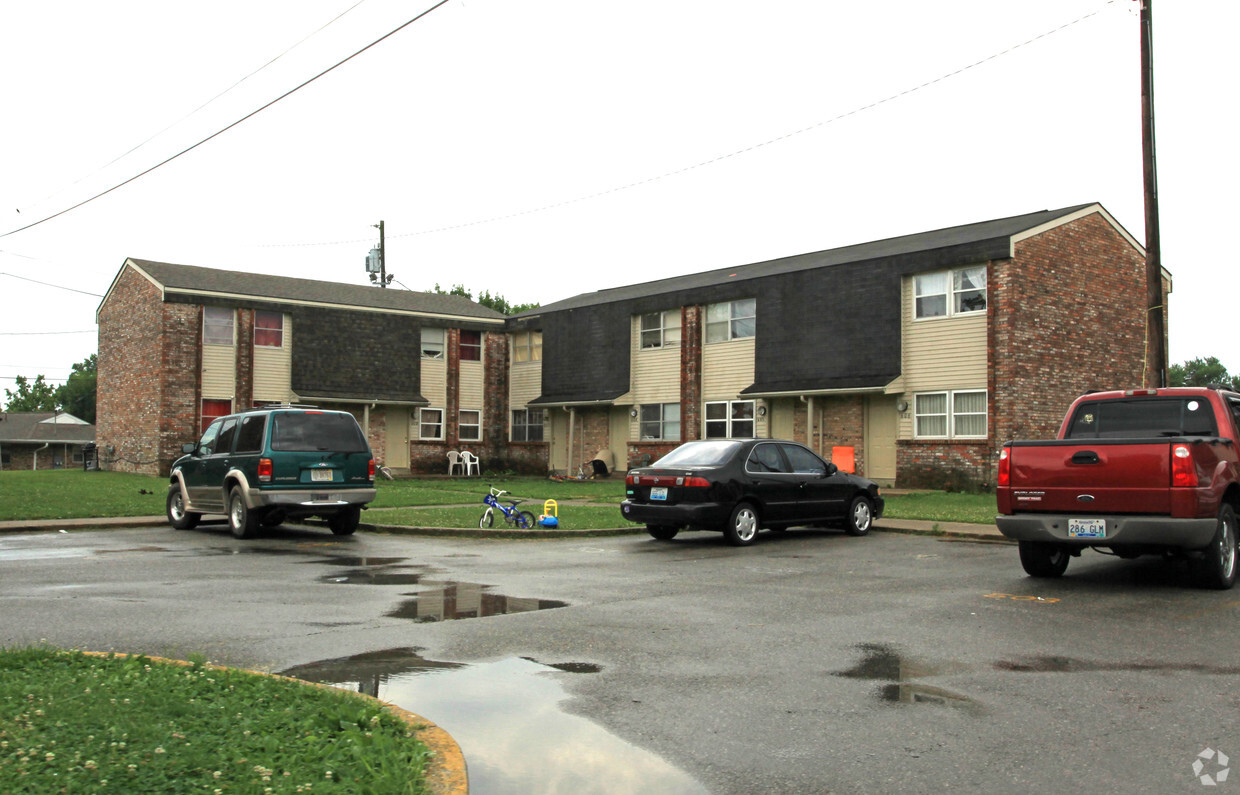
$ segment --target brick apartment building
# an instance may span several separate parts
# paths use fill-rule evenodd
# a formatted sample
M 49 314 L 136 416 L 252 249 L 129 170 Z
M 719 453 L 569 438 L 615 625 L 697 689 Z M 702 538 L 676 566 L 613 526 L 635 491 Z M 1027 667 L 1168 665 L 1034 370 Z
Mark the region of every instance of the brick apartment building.
M 992 483 L 996 450 L 1006 438 L 1052 435 L 1070 399 L 1090 388 L 1141 385 L 1145 352 L 1144 251 L 1101 205 L 1090 203 L 578 295 L 508 319 L 462 298 L 127 260 L 99 308 L 99 443 L 105 467 L 162 472 L 212 416 L 267 401 L 301 401 L 345 406 L 362 421 L 380 462 L 417 472 L 445 472 L 447 450 L 472 449 L 489 469 L 533 472 L 574 471 L 601 453 L 619 469 L 655 458 L 685 440 L 716 436 L 767 436 L 800 440 L 843 467 L 890 484 Z

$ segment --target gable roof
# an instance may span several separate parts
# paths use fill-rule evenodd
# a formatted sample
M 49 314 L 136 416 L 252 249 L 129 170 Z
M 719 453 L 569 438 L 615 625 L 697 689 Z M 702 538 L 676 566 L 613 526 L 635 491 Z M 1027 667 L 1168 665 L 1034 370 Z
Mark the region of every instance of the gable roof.
M 128 258 L 116 278 L 128 267 L 133 268 L 160 289 L 165 297 L 230 299 L 240 301 L 262 301 L 288 304 L 328 306 L 386 313 L 465 319 L 473 321 L 503 323 L 505 315 L 462 296 L 429 293 L 290 277 L 249 273 Z M 116 284 L 115 279 L 100 304 L 106 303 Z
M 636 299 L 818 268 L 875 260 L 907 262 L 906 272 L 938 268 L 947 259 L 980 261 L 1010 258 L 1013 243 L 1026 233 L 1042 231 L 1094 211 L 1100 212 L 1136 246 L 1135 241 L 1114 221 L 1100 204 L 1090 203 L 973 223 L 744 265 L 728 267 L 578 295 L 519 314 L 517 318 L 534 317 L 552 312 Z
M 62 412 L 0 412 L 0 444 L 29 443 L 38 444 L 53 443 L 79 444 L 96 441 L 96 426 Z

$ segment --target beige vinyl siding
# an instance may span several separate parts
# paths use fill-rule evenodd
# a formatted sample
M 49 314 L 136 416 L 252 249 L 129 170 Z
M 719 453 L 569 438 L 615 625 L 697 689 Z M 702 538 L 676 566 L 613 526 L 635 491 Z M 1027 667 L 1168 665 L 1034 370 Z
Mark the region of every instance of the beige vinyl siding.
M 513 363 L 510 368 L 509 408 L 514 410 L 524 408 L 541 394 L 541 360 L 531 362 Z
M 281 348 L 254 346 L 254 392 L 253 397 L 255 401 L 268 401 L 287 402 L 293 399 L 291 387 L 291 318 L 285 314 L 282 335 L 282 344 Z
M 659 348 L 641 349 L 641 315 L 631 317 L 631 355 L 630 392 L 618 399 L 618 403 L 640 405 L 678 403 L 680 399 L 680 365 L 681 347 L 678 343 Z M 628 439 L 640 439 L 640 418 L 629 417 Z
M 740 391 L 754 384 L 755 362 L 755 339 L 751 337 L 731 341 L 704 345 L 702 357 L 702 396 L 704 401 L 736 400 Z
M 902 308 L 903 342 L 902 359 L 904 398 L 912 405 L 914 394 L 919 393 L 951 390 L 984 390 L 988 388 L 987 375 L 988 356 L 987 333 L 987 312 L 980 312 L 959 316 L 914 320 L 913 283 L 912 278 L 904 278 L 902 288 Z M 900 416 L 899 437 L 906 440 L 913 438 L 913 413 L 911 409 Z
M 203 344 L 202 349 L 202 398 L 207 399 L 233 399 L 236 389 L 236 346 L 214 345 Z
M 483 405 L 484 368 L 482 361 L 461 361 L 460 365 L 459 380 L 459 404 L 461 409 L 480 410 Z
M 421 388 L 422 394 L 428 401 L 430 407 L 445 408 L 447 404 L 447 364 L 445 359 L 422 359 L 421 364 Z

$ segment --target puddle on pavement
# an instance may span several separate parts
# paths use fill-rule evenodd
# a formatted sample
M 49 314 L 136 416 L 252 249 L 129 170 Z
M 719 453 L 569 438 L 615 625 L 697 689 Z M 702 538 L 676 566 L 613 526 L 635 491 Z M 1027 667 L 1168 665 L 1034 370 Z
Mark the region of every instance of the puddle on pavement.
M 1038 656 L 1015 660 L 1001 660 L 993 664 L 997 670 L 1025 673 L 1068 673 L 1113 672 L 1119 671 L 1134 672 L 1197 673 L 1211 675 L 1235 675 L 1240 672 L 1240 666 L 1215 666 L 1187 663 L 1164 663 L 1147 661 L 1100 662 L 1057 656 Z
M 358 585 L 418 585 L 427 574 L 427 571 L 407 571 L 410 567 L 401 567 L 394 569 L 355 569 L 334 574 L 323 575 L 319 578 L 319 582 Z
M 982 711 L 981 705 L 973 699 L 944 689 L 926 684 L 918 680 L 966 671 L 969 667 L 961 663 L 914 658 L 902 654 L 893 647 L 881 644 L 861 644 L 856 647 L 864 657 L 850 669 L 833 673 L 839 677 L 886 682 L 876 692 L 882 701 L 901 704 L 945 706 L 977 714 Z
M 567 602 L 555 600 L 509 596 L 487 592 L 490 586 L 476 583 L 456 582 L 427 582 L 423 584 L 438 586 L 414 594 L 384 616 L 412 620 L 418 622 L 431 622 L 468 619 L 560 608 L 568 606 Z
M 530 792 L 581 795 L 606 795 L 617 792 L 656 792 L 668 795 L 694 795 L 707 792 L 699 783 L 658 756 L 623 741 L 587 719 L 562 712 L 557 705 L 569 697 L 556 674 L 571 669 L 594 673 L 599 667 L 585 662 L 543 663 L 527 658 L 510 658 L 488 663 L 464 664 L 426 660 L 414 649 L 396 649 L 301 666 L 281 672 L 285 675 L 364 692 L 429 719 L 449 733 L 460 746 L 465 757 L 470 791 L 492 795 L 525 795 Z

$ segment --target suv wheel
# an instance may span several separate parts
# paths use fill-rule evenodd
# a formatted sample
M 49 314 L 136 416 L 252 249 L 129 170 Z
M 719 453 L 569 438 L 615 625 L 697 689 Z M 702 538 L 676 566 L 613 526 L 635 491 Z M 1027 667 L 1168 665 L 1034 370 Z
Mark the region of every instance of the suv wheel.
M 229 493 L 228 504 L 228 518 L 230 529 L 234 537 L 241 539 L 253 537 L 257 533 L 258 519 L 248 508 L 245 502 L 244 495 L 239 487 L 233 487 Z
M 358 526 L 360 521 L 360 508 L 355 506 L 340 510 L 328 519 L 329 526 L 333 534 L 338 535 L 350 535 L 354 533 Z
M 1236 515 L 1232 507 L 1225 503 L 1219 511 L 1216 535 L 1210 545 L 1203 550 L 1201 559 L 1194 561 L 1195 576 L 1200 586 L 1212 589 L 1224 590 L 1232 588 L 1237 578 L 1237 549 L 1238 539 Z
M 201 515 L 197 513 L 186 512 L 184 508 L 184 501 L 180 485 L 174 484 L 169 487 L 166 503 L 166 516 L 171 526 L 178 530 L 188 530 L 194 528 L 198 523 Z
M 1039 542 L 1020 540 L 1018 544 L 1020 560 L 1024 569 L 1029 576 L 1037 578 L 1054 578 L 1062 576 L 1069 563 L 1071 554 L 1067 547 L 1049 542 Z

